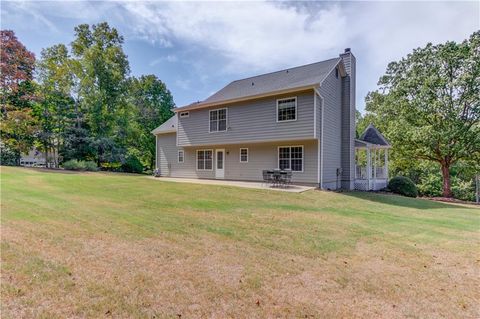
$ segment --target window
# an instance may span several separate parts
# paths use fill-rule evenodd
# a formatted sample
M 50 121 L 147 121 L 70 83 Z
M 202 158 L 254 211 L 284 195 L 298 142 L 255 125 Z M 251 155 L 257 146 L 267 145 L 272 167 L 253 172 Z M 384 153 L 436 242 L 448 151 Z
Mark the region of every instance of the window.
M 178 150 L 178 163 L 184 163 L 184 150 Z
M 240 162 L 243 163 L 247 163 L 248 161 L 248 148 L 240 148 Z
M 210 126 L 210 132 L 213 132 L 226 131 L 227 127 L 227 109 L 225 108 L 223 109 L 211 110 L 209 114 L 210 114 L 210 123 L 209 128 Z
M 303 146 L 289 146 L 285 147 L 279 147 L 278 152 L 279 168 L 283 170 L 284 169 L 289 169 L 293 171 L 303 172 Z
M 197 170 L 212 170 L 213 164 L 213 151 L 211 150 L 197 150 Z
M 335 75 L 338 80 L 339 71 L 338 68 L 335 68 Z
M 186 112 L 180 112 L 180 118 L 188 118 L 189 116 L 189 112 L 188 111 Z
M 289 98 L 278 100 L 277 101 L 277 122 L 290 121 L 294 121 L 296 120 L 297 106 L 297 101 L 296 97 L 292 97 L 294 98 Z

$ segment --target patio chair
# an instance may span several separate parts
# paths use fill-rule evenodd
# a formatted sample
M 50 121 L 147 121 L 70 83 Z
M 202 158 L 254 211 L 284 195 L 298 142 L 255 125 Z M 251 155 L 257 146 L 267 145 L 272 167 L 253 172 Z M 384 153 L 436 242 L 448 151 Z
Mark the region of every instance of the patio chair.
M 292 175 L 292 171 L 290 170 L 280 171 L 280 183 L 284 188 L 289 187 L 289 186 L 291 182 Z
M 267 185 L 274 184 L 273 172 L 268 170 L 264 170 L 262 171 L 263 179 L 263 183 Z

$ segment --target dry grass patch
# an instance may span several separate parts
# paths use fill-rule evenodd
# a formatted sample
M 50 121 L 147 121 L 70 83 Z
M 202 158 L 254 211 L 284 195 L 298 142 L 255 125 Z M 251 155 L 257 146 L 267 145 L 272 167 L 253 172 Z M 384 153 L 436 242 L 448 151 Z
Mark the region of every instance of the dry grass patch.
M 480 318 L 479 233 L 479 209 L 371 194 L 341 194 L 317 192 L 290 194 L 213 186 L 162 183 L 138 177 L 103 174 L 54 174 L 2 167 L 1 286 L 2 297 L 1 304 L 2 318 L 94 318 L 103 317 L 126 318 L 293 318 Z M 34 191 L 24 186 L 36 175 Z M 42 195 L 43 183 L 49 193 Z

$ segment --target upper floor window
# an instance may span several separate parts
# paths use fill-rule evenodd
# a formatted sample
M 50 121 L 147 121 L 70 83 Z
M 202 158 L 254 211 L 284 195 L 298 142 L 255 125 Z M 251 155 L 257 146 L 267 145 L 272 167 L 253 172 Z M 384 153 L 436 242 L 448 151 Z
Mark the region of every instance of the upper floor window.
M 226 108 L 222 109 L 211 110 L 209 113 L 210 122 L 209 123 L 210 132 L 213 132 L 226 131 L 227 127 L 227 109 Z
M 295 171 L 303 172 L 303 165 L 304 151 L 303 146 L 287 146 L 283 147 L 278 147 L 278 154 L 279 168 L 283 170 L 287 169 Z
M 240 162 L 243 163 L 247 163 L 248 161 L 248 148 L 240 148 Z
M 189 112 L 187 111 L 185 112 L 180 112 L 180 118 L 188 118 L 189 116 Z
M 277 100 L 277 122 L 290 121 L 295 121 L 297 118 L 297 99 L 298 98 L 295 97 L 291 98 L 281 99 Z

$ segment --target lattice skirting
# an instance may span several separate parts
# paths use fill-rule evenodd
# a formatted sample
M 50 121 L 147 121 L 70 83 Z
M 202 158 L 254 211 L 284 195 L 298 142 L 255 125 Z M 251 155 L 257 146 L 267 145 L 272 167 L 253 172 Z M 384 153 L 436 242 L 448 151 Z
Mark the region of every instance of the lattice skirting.
M 386 187 L 387 185 L 387 181 L 386 179 L 382 179 L 370 180 L 370 184 L 368 180 L 360 179 L 356 179 L 354 183 L 354 186 L 355 190 L 365 191 L 374 190 L 380 190 Z

